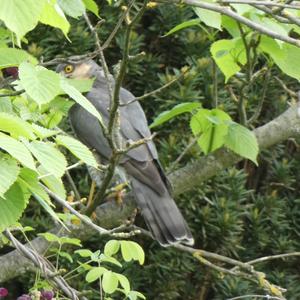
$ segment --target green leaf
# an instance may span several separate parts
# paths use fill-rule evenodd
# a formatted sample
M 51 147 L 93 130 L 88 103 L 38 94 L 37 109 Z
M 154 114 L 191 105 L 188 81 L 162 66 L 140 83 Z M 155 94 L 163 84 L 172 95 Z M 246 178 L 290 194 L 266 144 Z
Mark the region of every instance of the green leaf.
M 66 258 L 69 262 L 73 263 L 73 259 L 71 255 L 69 253 L 62 251 L 57 251 L 59 252 L 55 252 L 61 257 Z
M 235 20 L 227 16 L 223 15 L 222 18 L 222 27 L 226 29 L 233 38 L 236 38 L 241 36 L 238 24 Z
M 107 256 L 111 256 L 115 254 L 119 251 L 120 246 L 120 242 L 117 240 L 112 240 L 108 241 L 105 245 L 104 250 L 104 254 Z
M 109 271 L 104 272 L 102 280 L 102 287 L 104 292 L 110 294 L 116 291 L 116 290 L 118 286 L 118 278 L 114 272 L 107 270 Z
M 180 24 L 174 27 L 164 35 L 162 36 L 165 37 L 174 33 L 178 31 L 192 26 L 199 25 L 199 23 L 202 21 L 199 19 L 194 19 L 190 20 L 183 22 Z
M 19 75 L 22 87 L 23 87 L 28 95 L 35 101 L 40 105 L 44 103 L 50 102 L 53 98 L 59 94 L 60 90 L 59 81 L 60 83 L 60 78 L 58 74 L 45 68 L 40 66 L 36 66 L 36 67 L 29 63 L 23 62 L 19 67 Z
M 66 78 L 65 80 L 72 86 L 76 88 L 79 92 L 83 93 L 85 92 L 89 92 L 91 89 L 93 85 L 94 81 L 94 79 L 74 79 Z
M 1 97 L 0 102 L 0 112 L 4 112 L 6 113 L 13 114 L 13 107 L 11 101 L 9 97 Z
M 60 178 L 57 178 L 52 175 L 42 166 L 42 165 L 38 167 L 38 171 L 41 177 L 41 181 L 53 192 L 61 198 L 64 199 L 66 198 L 66 192 L 63 184 Z
M 128 279 L 124 275 L 117 273 L 114 274 L 116 275 L 121 286 L 123 287 L 125 294 L 128 294 L 130 291 L 130 284 Z
M 263 36 L 260 43 L 259 48 L 262 51 L 270 55 L 272 59 L 273 59 L 275 63 L 285 74 L 298 80 L 300 80 L 300 52 L 298 47 L 286 43 L 282 43 L 281 47 L 272 39 L 268 37 Z
M 219 148 L 224 145 L 226 135 L 228 131 L 228 123 L 231 119 L 229 115 L 222 111 L 218 109 L 209 110 L 205 109 L 200 109 L 192 118 L 190 124 L 193 133 L 197 138 L 201 134 L 197 141 L 200 147 L 205 154 L 207 154 Z
M 44 239 L 45 239 L 49 242 L 55 242 L 59 243 L 60 239 L 60 237 L 54 234 L 49 232 L 44 232 L 46 233 L 40 233 L 37 235 L 44 237 Z
M 146 299 L 146 298 L 142 293 L 135 291 L 130 291 L 128 295 L 127 294 L 128 299 L 132 300 L 136 300 L 137 298 Z
M 74 102 L 67 99 L 63 97 L 57 96 L 59 97 L 54 98 L 51 102 L 47 104 L 49 107 L 49 109 L 60 112 L 64 115 L 67 115 L 69 110 L 72 106 L 74 103 Z
M 152 128 L 160 125 L 180 114 L 193 111 L 193 110 L 198 108 L 202 106 L 201 105 L 200 103 L 192 102 L 185 102 L 187 103 L 182 103 L 175 106 L 170 110 L 166 111 L 163 112 L 156 117 L 153 122 L 150 126 L 150 128 Z
M 41 22 L 47 25 L 61 29 L 66 37 L 68 33 L 70 28 L 70 24 L 66 18 L 61 8 L 56 4 L 56 0 L 48 2 L 47 2 L 42 11 L 40 18 L 40 22 Z
M 23 190 L 19 183 L 15 182 L 5 194 L 3 199 L 0 196 L 0 232 L 6 228 L 15 224 L 21 216 L 27 205 L 30 194 L 24 188 Z
M 51 201 L 47 193 L 46 192 L 39 183 L 38 178 L 38 174 L 30 169 L 25 168 L 21 170 L 18 181 L 22 183 L 32 194 L 34 197 L 44 209 L 53 219 L 54 221 L 59 223 L 66 228 L 64 224 L 59 218 L 51 206 L 54 206 Z
M 25 137 L 29 139 L 34 139 L 35 137 L 31 125 L 20 118 L 13 115 L 7 113 L 1 112 L 0 115 L 0 130 L 5 132 L 9 132 L 12 136 L 17 138 L 21 136 Z
M 85 7 L 82 1 L 80 0 L 58 0 L 58 3 L 59 5 L 66 14 L 74 18 L 76 18 L 82 15 L 85 11 Z
M 34 161 L 32 156 L 28 150 L 22 143 L 7 135 L 0 132 L 0 148 L 8 152 L 8 153 L 19 161 L 25 166 L 33 170 L 36 170 Z
M 111 263 L 120 267 L 122 267 L 122 264 L 117 260 L 113 257 L 107 256 L 105 254 L 101 254 L 99 259 L 100 259 L 101 262 L 107 262 Z
M 219 40 L 215 42 L 211 45 L 211 53 L 216 63 L 222 72 L 225 76 L 225 82 L 227 82 L 229 78 L 238 72 L 241 68 L 239 64 L 244 65 L 246 62 L 246 54 L 244 46 L 240 37 L 232 40 Z
M 120 241 L 121 247 L 121 251 L 123 258 L 126 262 L 128 262 L 132 260 L 137 260 L 142 265 L 144 262 L 145 257 L 143 249 L 137 243 L 130 241 Z
M 38 179 L 38 175 L 37 172 L 27 168 L 23 168 L 20 173 L 19 178 L 22 182 L 32 194 L 36 194 L 39 197 L 48 202 L 48 205 L 51 204 L 50 198 L 49 197 L 45 190 L 43 189 L 39 183 Z
M 20 64 L 25 61 L 28 61 L 34 64 L 37 64 L 37 62 L 36 58 L 35 58 L 25 51 L 20 49 L 12 48 L 0 48 L 0 69 L 14 66 L 18 66 Z
M 100 17 L 99 14 L 99 10 L 98 6 L 94 0 L 83 0 L 83 2 L 87 10 L 91 11 L 93 13 L 98 17 Z
M 96 267 L 92 269 L 87 273 L 85 280 L 86 278 L 86 281 L 90 283 L 95 281 L 101 277 L 103 273 L 107 271 L 107 269 L 103 267 Z
M 259 149 L 257 140 L 253 132 L 248 129 L 247 128 L 236 123 L 232 122 L 229 126 L 227 135 L 225 141 L 225 146 L 227 147 L 236 153 L 241 156 L 249 159 L 257 165 L 257 157 Z
M 46 2 L 43 0 L 35 1 L 37 0 L 0 0 L 0 19 L 4 21 L 5 25 L 12 31 L 15 32 L 19 40 L 28 32 L 34 28 L 38 24 L 39 17 Z
M 40 139 L 44 139 L 45 138 L 50 137 L 59 133 L 59 130 L 52 130 L 38 125 L 34 123 L 32 124 L 31 125 L 34 132 Z
M 20 171 L 20 169 L 16 160 L 9 155 L 0 152 L 0 197 L 4 198 L 4 194 L 16 180 Z
M 47 171 L 56 177 L 59 178 L 63 175 L 67 166 L 67 164 L 66 160 L 64 156 L 59 150 L 55 148 L 53 144 L 38 141 L 34 141 L 30 143 L 24 140 L 23 142 L 24 142 L 27 147 L 41 164 Z
M 222 19 L 221 18 L 221 14 L 216 12 L 201 8 L 197 7 L 192 8 L 203 23 L 210 27 L 217 28 L 215 29 L 221 30 L 221 23 Z M 203 2 L 213 3 L 212 2 L 214 1 L 207 1 L 207 0 Z
M 96 168 L 97 168 L 97 162 L 94 157 L 92 153 L 88 148 L 88 147 L 83 144 L 79 141 L 69 136 L 58 135 L 56 138 L 56 142 L 60 145 L 62 145 L 72 152 L 76 157 L 88 165 L 92 166 Z
M 63 246 L 63 244 L 68 244 L 77 246 L 82 247 L 81 241 L 80 240 L 76 238 L 62 237 L 60 238 L 60 242 Z
M 61 80 L 61 87 L 64 92 L 71 98 L 74 100 L 89 112 L 94 116 L 102 123 L 102 118 L 100 114 L 90 101 L 80 93 L 77 89 L 72 86 L 63 78 Z
M 81 256 L 82 257 L 92 257 L 90 256 L 94 253 L 90 250 L 88 249 L 80 249 L 73 252 Z

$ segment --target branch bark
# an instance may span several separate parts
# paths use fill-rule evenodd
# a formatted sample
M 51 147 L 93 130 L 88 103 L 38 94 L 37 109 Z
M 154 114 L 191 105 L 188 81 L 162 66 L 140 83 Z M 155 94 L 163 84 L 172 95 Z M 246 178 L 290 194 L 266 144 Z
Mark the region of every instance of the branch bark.
M 174 195 L 177 196 L 198 186 L 224 169 L 233 165 L 243 159 L 227 149 L 220 149 L 209 155 L 196 160 L 187 164 L 187 165 L 172 173 L 169 178 L 174 188 Z M 261 150 L 282 142 L 292 137 L 299 136 L 300 130 L 300 104 L 292 106 L 275 119 L 264 125 L 254 130 L 256 136 Z M 98 225 L 108 228 L 112 228 L 118 226 L 130 217 L 135 208 L 135 204 L 130 194 L 129 194 L 121 206 L 112 201 L 103 204 L 96 209 L 96 213 L 98 221 Z M 1 268 L 0 277 L 0 283 L 12 279 L 33 268 L 32 263 L 15 250 L 0 257 L 0 264 Z M 95 233 L 90 227 L 81 225 L 71 227 L 71 235 L 86 241 L 91 235 Z M 30 246 L 40 253 L 45 252 L 49 245 L 43 238 L 39 237 L 30 242 Z M 53 232 L 58 231 L 56 227 Z

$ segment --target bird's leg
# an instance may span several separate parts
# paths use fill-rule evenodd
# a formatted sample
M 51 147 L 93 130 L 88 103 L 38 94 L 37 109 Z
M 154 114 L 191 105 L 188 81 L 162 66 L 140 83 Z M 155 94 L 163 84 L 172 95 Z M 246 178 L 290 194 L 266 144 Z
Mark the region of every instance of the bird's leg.
M 123 197 L 126 191 L 126 187 L 128 186 L 128 182 L 124 182 L 120 184 L 119 184 L 108 190 L 106 194 L 108 199 L 112 199 L 116 201 L 118 205 L 122 205 L 123 201 Z

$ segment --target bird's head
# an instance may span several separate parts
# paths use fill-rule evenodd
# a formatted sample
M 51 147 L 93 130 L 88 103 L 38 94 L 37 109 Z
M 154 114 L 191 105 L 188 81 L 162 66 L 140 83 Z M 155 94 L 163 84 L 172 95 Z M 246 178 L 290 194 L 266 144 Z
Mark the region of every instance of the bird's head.
M 94 78 L 100 76 L 104 77 L 102 68 L 95 62 L 91 59 L 87 60 L 76 61 L 76 60 L 69 59 L 62 63 L 57 66 L 56 71 L 57 72 L 63 75 L 64 77 L 76 79 L 87 79 Z

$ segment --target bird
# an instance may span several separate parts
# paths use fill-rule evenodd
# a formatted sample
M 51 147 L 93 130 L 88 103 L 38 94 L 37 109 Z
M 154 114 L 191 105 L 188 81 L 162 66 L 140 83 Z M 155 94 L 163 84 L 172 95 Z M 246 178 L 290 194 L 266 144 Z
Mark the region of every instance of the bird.
M 119 165 L 125 172 L 129 179 L 131 187 L 137 206 L 141 212 L 146 224 L 152 235 L 162 246 L 167 246 L 177 244 L 194 245 L 194 240 L 190 230 L 182 214 L 173 199 L 171 186 L 163 170 L 158 158 L 158 153 L 155 144 L 151 138 L 151 134 L 144 111 L 138 101 L 134 101 L 135 97 L 131 92 L 121 86 L 119 97 L 120 102 L 119 113 L 119 130 L 120 138 L 123 144 L 134 141 L 147 138 L 147 142 L 129 151 L 120 158 Z M 78 61 L 69 59 L 57 66 L 56 71 L 65 77 L 76 79 L 88 79 L 95 78 L 91 89 L 85 96 L 101 114 L 104 124 L 107 125 L 109 120 L 109 110 L 111 102 L 108 84 L 103 68 L 98 65 L 93 59 L 85 59 Z M 76 102 L 69 110 L 69 117 L 72 129 L 79 140 L 91 149 L 96 152 L 98 156 L 108 161 L 112 153 L 112 151 L 96 117 L 91 114 Z M 109 80 L 114 88 L 115 82 L 112 75 L 109 74 Z

